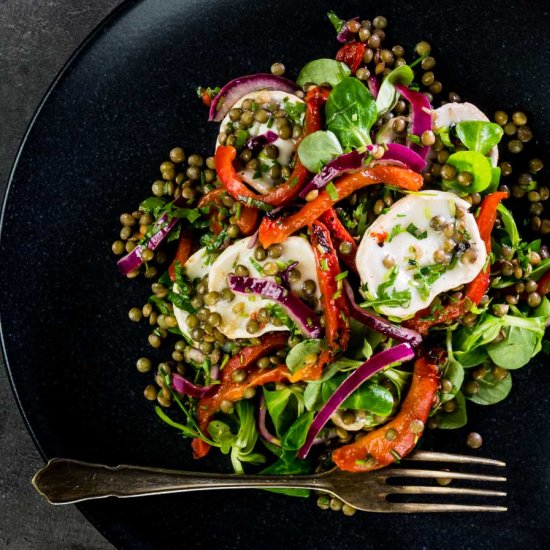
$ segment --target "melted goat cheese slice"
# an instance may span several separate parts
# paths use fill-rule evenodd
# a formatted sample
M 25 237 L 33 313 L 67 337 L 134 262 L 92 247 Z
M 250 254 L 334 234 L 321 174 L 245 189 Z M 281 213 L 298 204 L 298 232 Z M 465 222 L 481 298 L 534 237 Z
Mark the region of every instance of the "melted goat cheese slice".
M 473 215 L 467 211 L 471 205 L 452 193 L 437 191 L 427 191 L 422 193 L 408 195 L 394 203 L 385 214 L 378 217 L 365 233 L 360 243 L 356 258 L 357 266 L 361 281 L 367 287 L 366 299 L 395 298 L 396 303 L 377 306 L 380 311 L 388 316 L 404 319 L 427 307 L 437 295 L 473 280 L 483 267 L 488 256 Z M 434 252 L 442 249 L 447 238 L 442 231 L 433 229 L 429 223 L 436 216 L 442 216 L 446 222 L 456 221 L 455 214 L 459 206 L 466 212 L 461 220 L 463 224 L 462 249 L 476 251 L 477 257 L 471 252 L 462 258 L 459 252 L 448 265 L 438 264 L 434 259 Z
M 269 262 L 283 263 L 288 265 L 295 261 L 299 262 L 296 268 L 301 274 L 300 280 L 291 283 L 290 291 L 303 298 L 302 286 L 305 280 L 313 280 L 316 285 L 315 297 L 320 298 L 315 255 L 309 242 L 301 237 L 289 237 L 282 245 L 282 255 L 276 259 L 268 258 L 260 262 L 254 260 L 254 253 L 255 247 L 249 248 L 253 236 L 236 242 L 221 253 L 211 266 L 208 281 L 209 291 L 221 291 L 228 287 L 227 276 L 235 271 L 237 265 L 245 265 L 248 269 L 251 276 L 275 281 L 274 277 L 267 276 L 257 269 L 258 265 L 262 268 Z M 235 298 L 230 303 L 222 299 L 209 308 L 222 316 L 222 322 L 218 328 L 229 339 L 257 337 L 267 332 L 288 330 L 287 326 L 277 326 L 267 322 L 259 331 L 251 335 L 246 329 L 247 322 L 260 310 L 277 302 L 254 295 L 235 294 Z
M 276 102 L 280 109 L 285 109 L 285 103 L 295 104 L 298 103 L 304 103 L 304 101 L 293 94 L 279 91 L 260 90 L 262 91 L 253 92 L 242 97 L 232 108 L 240 108 L 246 99 L 251 99 L 260 105 L 271 102 Z M 270 167 L 275 160 L 282 166 L 288 166 L 296 150 L 296 140 L 291 138 L 285 140 L 278 138 L 273 144 L 278 147 L 279 153 L 278 158 L 273 160 L 266 158 L 262 158 L 262 163 Z M 254 178 L 254 171 L 250 170 L 243 170 L 238 173 L 242 179 L 261 194 L 267 194 L 272 188 L 274 183 L 269 177 L 265 171 L 260 178 Z M 271 127 L 266 123 L 261 123 L 255 120 L 251 127 L 247 129 L 250 137 L 253 137 L 264 134 L 270 131 L 277 133 L 277 128 L 274 123 Z M 232 123 L 228 113 L 221 122 L 220 127 L 220 133 L 225 131 L 226 126 Z M 215 147 L 220 145 L 219 138 Z
M 208 263 L 208 256 L 205 248 L 201 248 L 188 258 L 183 267 L 183 273 L 192 281 L 196 279 L 201 279 L 209 273 L 210 267 Z M 190 339 L 191 339 L 190 330 L 187 324 L 188 312 L 179 308 L 174 305 L 174 315 L 178 324 L 178 326 L 183 335 Z M 174 283 L 173 288 L 174 292 L 179 293 L 179 287 Z
M 468 121 L 479 121 L 490 122 L 489 118 L 476 106 L 467 102 L 462 103 L 452 102 L 444 105 L 434 110 L 432 116 L 432 126 L 435 133 L 441 128 L 446 128 L 459 122 Z M 489 152 L 488 156 L 493 167 L 497 167 L 499 158 L 498 147 L 496 144 Z
M 208 290 L 220 292 L 228 287 L 227 276 L 235 271 L 236 265 L 243 265 L 248 268 L 250 276 L 275 281 L 274 277 L 268 276 L 262 273 L 263 266 L 269 262 L 288 264 L 298 261 L 296 268 L 302 275 L 299 280 L 291 283 L 291 291 L 303 298 L 302 286 L 305 280 L 313 280 L 316 285 L 315 297 L 320 300 L 321 295 L 319 289 L 315 256 L 310 243 L 302 237 L 289 237 L 282 245 L 282 255 L 275 259 L 268 257 L 262 261 L 256 261 L 254 257 L 254 247 L 249 248 L 253 236 L 237 241 L 220 254 L 210 265 L 208 261 L 208 256 L 204 248 L 197 251 L 189 258 L 184 267 L 185 274 L 192 280 L 208 275 Z M 246 330 L 247 323 L 259 309 L 272 305 L 276 302 L 253 295 L 236 294 L 231 303 L 221 299 L 214 305 L 209 307 L 211 312 L 217 312 L 222 316 L 222 321 L 218 328 L 228 339 L 257 337 L 267 332 L 288 330 L 287 326 L 277 326 L 270 323 L 263 325 L 257 333 L 251 334 Z M 186 323 L 189 313 L 174 306 L 174 314 L 182 333 L 190 339 L 190 331 Z M 173 290 L 178 291 L 176 285 Z

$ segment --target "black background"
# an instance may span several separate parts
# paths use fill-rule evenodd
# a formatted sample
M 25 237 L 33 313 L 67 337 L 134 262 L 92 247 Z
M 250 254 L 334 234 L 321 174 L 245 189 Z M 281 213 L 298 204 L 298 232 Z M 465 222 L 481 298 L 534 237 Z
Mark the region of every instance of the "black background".
M 143 303 L 148 293 L 145 283 L 120 279 L 109 248 L 118 231 L 118 215 L 140 202 L 171 146 L 181 144 L 189 151 L 210 152 L 216 132 L 195 99 L 195 86 L 220 84 L 238 75 L 267 70 L 273 61 L 284 62 L 292 78 L 310 58 L 333 56 L 337 45 L 324 13 L 331 6 L 344 16 L 385 14 L 390 20 L 390 34 L 410 49 L 421 38 L 433 42 L 439 79 L 487 112 L 501 107 L 525 109 L 543 150 L 550 141 L 548 100 L 548 44 L 545 40 L 550 18 L 542 3 L 509 1 L 480 7 L 468 2 L 386 2 L 382 8 L 365 2 L 315 3 L 303 8 L 290 1 L 266 2 L 149 0 L 129 3 L 122 16 L 110 20 L 63 75 L 34 122 L 11 183 L 0 249 L 0 277 L 5 289 L 0 311 L 8 361 L 21 402 L 45 457 L 65 456 L 107 463 L 128 463 L 207 470 L 224 468 L 214 456 L 195 464 L 177 433 L 160 424 L 141 395 L 146 379 L 133 368 L 135 358 L 146 352 L 146 326 L 137 328 L 127 321 L 127 309 Z M 472 414 L 472 427 L 484 434 L 483 454 L 508 461 L 508 515 L 377 516 L 357 515 L 353 518 L 318 510 L 313 502 L 254 492 L 198 494 L 90 503 L 81 508 L 116 544 L 125 547 L 159 548 L 180 546 L 237 548 L 256 544 L 276 548 L 284 544 L 354 548 L 438 548 L 444 545 L 493 548 L 546 547 L 550 542 L 545 526 L 550 518 L 548 453 L 548 370 L 541 366 L 515 373 L 513 394 L 502 404 Z M 440 450 L 464 451 L 465 429 L 430 441 Z

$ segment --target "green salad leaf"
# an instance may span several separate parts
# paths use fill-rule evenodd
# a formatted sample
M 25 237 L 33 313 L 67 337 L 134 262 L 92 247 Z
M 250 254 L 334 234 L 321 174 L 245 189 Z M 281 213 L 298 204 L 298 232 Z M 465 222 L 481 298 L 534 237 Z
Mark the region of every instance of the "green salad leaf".
M 287 355 L 286 362 L 287 367 L 291 373 L 294 373 L 305 367 L 313 357 L 315 355 L 319 354 L 323 346 L 323 340 L 319 339 L 306 339 L 294 346 Z
M 338 139 L 334 133 L 330 131 L 322 131 L 320 130 L 305 137 L 301 142 L 298 148 L 298 155 L 301 162 L 310 172 L 315 173 L 319 172 L 330 160 L 337 157 L 343 153 L 342 148 Z
M 461 142 L 471 151 L 476 151 L 485 155 L 496 145 L 500 142 L 503 134 L 503 128 L 498 124 L 485 121 L 461 121 L 456 124 L 455 129 L 457 135 Z
M 382 386 L 369 379 L 354 392 L 341 404 L 340 408 L 344 408 L 356 410 L 364 410 L 379 416 L 387 416 L 391 413 L 394 402 L 391 392 Z M 321 393 L 323 402 L 326 402 L 341 384 L 347 375 L 343 374 L 335 376 L 323 383 Z
M 498 318 L 485 312 L 474 327 L 460 329 L 453 340 L 454 356 L 464 368 L 468 368 L 479 365 L 489 358 L 497 365 L 503 368 L 511 370 L 520 368 L 527 364 L 531 358 L 540 351 L 542 340 L 544 336 L 546 317 L 542 316 L 526 317 L 516 306 L 510 306 L 511 313 Z M 504 330 L 505 337 L 500 342 L 492 342 Z
M 442 429 L 456 429 L 465 426 L 467 422 L 467 415 L 465 399 L 461 391 L 458 391 L 454 397 L 456 407 L 452 412 L 447 412 L 443 409 L 438 410 L 435 416 L 437 424 L 437 428 Z
M 352 150 L 371 143 L 370 131 L 377 118 L 377 112 L 375 100 L 365 85 L 355 77 L 347 77 L 334 87 L 328 98 L 325 109 L 327 128 L 334 133 L 345 150 Z
M 487 353 L 494 363 L 506 369 L 514 370 L 525 366 L 529 361 L 540 349 L 541 340 L 544 335 L 544 323 L 536 321 L 536 317 L 529 321 L 534 325 L 528 328 L 516 326 L 508 326 L 506 337 L 500 342 L 488 345 L 487 348 Z
M 408 86 L 414 79 L 414 71 L 407 65 L 401 65 L 390 72 L 383 80 L 376 100 L 376 106 L 378 113 L 378 117 L 382 116 L 393 109 L 398 101 L 399 94 L 394 84 L 401 84 Z
M 479 391 L 471 395 L 466 395 L 466 399 L 467 399 L 480 405 L 491 405 L 499 402 L 505 399 L 511 391 L 512 383 L 511 373 L 507 372 L 505 378 L 501 380 L 496 379 L 490 371 L 485 376 L 477 381 L 479 387 Z
M 337 16 L 335 12 L 331 10 L 327 12 L 327 17 L 328 15 L 329 20 L 335 29 L 338 34 L 342 29 L 346 22 L 345 20 Z
M 476 151 L 459 151 L 449 156 L 447 163 L 455 168 L 457 173 L 464 172 L 468 172 L 472 174 L 473 178 L 471 184 L 466 187 L 459 184 L 457 180 L 446 183 L 449 188 L 461 193 L 471 193 L 484 191 L 491 183 L 493 177 L 491 164 L 488 158 Z
M 305 442 L 308 430 L 313 420 L 314 412 L 305 412 L 298 417 L 284 435 L 281 441 L 281 445 L 284 450 L 296 451 L 300 449 Z
M 303 88 L 306 84 L 311 83 L 317 85 L 327 85 L 334 87 L 351 74 L 350 68 L 344 63 L 333 59 L 323 58 L 309 62 L 303 67 L 298 76 L 296 81 L 299 86 Z
M 521 240 L 518 229 L 513 216 L 511 212 L 501 203 L 500 203 L 497 208 L 507 234 L 508 234 L 512 246 L 517 246 Z
M 444 403 L 453 399 L 461 388 L 464 380 L 464 368 L 460 362 L 455 359 L 452 347 L 452 333 L 451 329 L 447 329 L 447 336 L 446 340 L 447 346 L 447 361 L 443 370 L 442 379 L 445 379 L 451 382 L 452 388 L 450 392 L 442 393 L 441 396 L 441 403 Z

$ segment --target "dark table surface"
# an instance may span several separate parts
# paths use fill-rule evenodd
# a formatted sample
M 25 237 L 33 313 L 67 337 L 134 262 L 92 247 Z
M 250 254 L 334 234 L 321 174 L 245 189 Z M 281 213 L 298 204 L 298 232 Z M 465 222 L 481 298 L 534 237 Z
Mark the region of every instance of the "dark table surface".
M 80 43 L 113 8 L 119 4 L 121 0 L 50 0 L 46 2 L 39 0 L 0 0 L 0 189 L 3 196 L 12 164 L 25 129 L 36 107 L 51 81 Z M 113 547 L 87 521 L 74 506 L 54 507 L 46 504 L 32 489 L 30 481 L 35 471 L 44 464 L 22 420 L 7 378 L 3 363 L 0 358 L 0 495 L 0 548 L 26 549 L 109 549 Z

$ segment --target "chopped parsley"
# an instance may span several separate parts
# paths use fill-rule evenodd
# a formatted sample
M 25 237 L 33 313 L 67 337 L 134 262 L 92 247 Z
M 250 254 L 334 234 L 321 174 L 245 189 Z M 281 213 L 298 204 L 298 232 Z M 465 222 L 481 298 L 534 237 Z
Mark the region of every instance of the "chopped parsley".
M 422 231 L 416 227 L 413 223 L 410 223 L 406 230 L 409 234 L 413 235 L 416 239 L 421 240 L 427 238 L 427 230 Z
M 360 307 L 377 307 L 381 306 L 396 307 L 408 306 L 412 297 L 410 289 L 402 290 L 404 291 L 397 291 L 393 288 L 399 272 L 399 267 L 396 265 L 389 270 L 383 282 L 377 287 L 377 298 L 367 299 Z
M 339 199 L 339 195 L 338 191 L 335 186 L 332 182 L 330 182 L 326 185 L 325 189 L 329 197 L 332 201 L 336 201 Z

